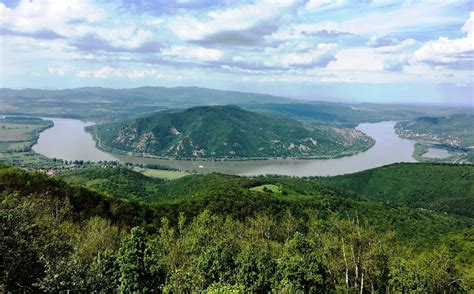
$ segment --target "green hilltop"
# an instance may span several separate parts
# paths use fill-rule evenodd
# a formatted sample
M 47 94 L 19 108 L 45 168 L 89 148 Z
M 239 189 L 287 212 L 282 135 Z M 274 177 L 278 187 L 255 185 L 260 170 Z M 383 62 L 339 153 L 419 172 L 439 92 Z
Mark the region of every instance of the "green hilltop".
M 287 157 L 307 158 L 330 157 L 353 154 L 365 150 L 373 144 L 373 140 L 361 132 L 352 129 L 315 125 L 307 125 L 293 119 L 274 116 L 269 116 L 244 110 L 236 106 L 203 106 L 180 110 L 160 112 L 148 116 L 120 122 L 99 125 L 90 129 L 94 134 L 98 142 L 98 146 L 108 150 L 152 155 L 156 156 L 182 159 L 187 158 L 224 158 L 235 159 Z
M 421 208 L 467 216 L 474 217 L 474 165 L 429 164 L 421 163 L 416 164 L 408 163 L 401 163 L 363 171 L 351 174 L 331 177 L 314 178 L 314 180 L 343 189 L 352 191 L 364 198 L 369 200 Z

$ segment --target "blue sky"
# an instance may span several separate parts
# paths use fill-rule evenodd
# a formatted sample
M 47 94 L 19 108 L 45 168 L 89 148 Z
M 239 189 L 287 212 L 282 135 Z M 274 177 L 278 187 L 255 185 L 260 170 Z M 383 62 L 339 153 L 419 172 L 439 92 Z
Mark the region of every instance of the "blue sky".
M 124 0 L 41 0 L 0 0 L 0 87 L 58 89 L 85 86 L 98 86 L 120 88 L 143 86 L 194 86 L 259 92 L 308 99 L 341 100 L 350 101 L 473 104 L 474 16 L 473 1 L 429 0 L 425 1 L 357 0 L 304 0 L 220 1 Z

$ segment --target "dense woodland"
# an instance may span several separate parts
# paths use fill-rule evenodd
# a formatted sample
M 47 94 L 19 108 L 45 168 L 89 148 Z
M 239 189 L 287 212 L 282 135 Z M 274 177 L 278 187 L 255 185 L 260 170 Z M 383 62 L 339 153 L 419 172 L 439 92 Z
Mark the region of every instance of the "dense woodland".
M 374 143 L 373 139 L 361 132 L 354 129 L 337 127 L 331 127 L 325 124 L 306 124 L 296 120 L 282 116 L 274 115 L 265 115 L 255 112 L 248 111 L 233 105 L 219 106 L 196 106 L 185 110 L 163 111 L 142 117 L 111 123 L 97 125 L 87 128 L 93 133 L 99 147 L 107 151 L 122 152 L 130 152 L 141 155 L 145 154 L 169 158 L 184 159 L 198 158 L 211 159 L 236 159 L 289 157 L 306 158 L 327 158 L 354 154 L 370 148 Z
M 88 168 L 62 175 L 67 181 L 35 172 L 28 172 L 12 167 L 0 166 L 1 280 L 2 292 L 145 292 L 193 292 L 226 293 L 255 292 L 313 293 L 360 292 L 462 293 L 474 290 L 473 267 L 474 221 L 468 214 L 437 212 L 401 201 L 389 204 L 384 198 L 376 199 L 369 184 L 365 189 L 355 186 L 349 191 L 334 187 L 317 178 L 268 177 L 248 178 L 216 174 L 194 175 L 171 181 L 153 180 L 123 168 Z M 457 190 L 451 193 L 447 190 L 440 194 L 472 203 L 472 181 L 462 186 L 462 177 L 473 178 L 472 166 L 421 164 L 400 164 L 379 169 L 375 178 L 386 184 L 388 193 L 395 184 L 393 177 L 403 177 L 399 169 L 413 170 L 404 181 L 406 195 L 424 195 L 432 191 L 426 186 L 444 180 L 455 181 L 444 186 Z M 341 187 L 348 184 L 345 178 Z M 425 175 L 432 175 L 418 182 Z

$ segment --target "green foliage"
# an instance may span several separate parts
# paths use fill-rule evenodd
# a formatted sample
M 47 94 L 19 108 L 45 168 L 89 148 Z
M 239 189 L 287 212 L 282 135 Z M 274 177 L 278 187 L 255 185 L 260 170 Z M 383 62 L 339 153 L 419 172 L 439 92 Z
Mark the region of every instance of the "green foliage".
M 462 281 L 458 279 L 458 273 L 453 260 L 449 255 L 447 250 L 442 248 L 433 252 L 425 252 L 409 259 L 399 258 L 395 258 L 392 260 L 390 276 L 390 284 L 394 291 L 401 292 L 409 291 L 413 293 L 455 293 L 467 289 L 462 288 Z
M 148 247 L 145 237 L 144 232 L 141 228 L 136 227 L 131 230 L 131 235 L 125 239 L 119 251 L 117 260 L 119 267 L 120 275 L 119 279 L 120 283 L 120 292 L 125 293 L 150 293 L 161 284 L 160 272 L 155 270 L 157 267 L 157 260 L 153 258 L 151 250 Z
M 314 178 L 314 181 L 332 185 L 344 189 L 351 190 L 369 200 L 391 203 L 423 208 L 466 216 L 474 217 L 474 166 L 470 165 L 421 164 L 414 164 L 402 163 L 346 175 L 331 177 Z
M 95 291 L 99 293 L 108 293 L 115 292 L 119 289 L 120 285 L 120 269 L 118 261 L 116 256 L 113 251 L 107 250 L 98 253 L 96 257 L 90 267 L 88 279 L 91 291 Z
M 276 264 L 270 253 L 254 245 L 250 245 L 249 247 L 243 249 L 236 259 L 236 263 L 235 282 L 239 285 L 243 285 L 248 291 L 262 293 L 271 291 L 272 281 L 275 271 Z
M 173 292 L 243 293 L 248 292 L 370 292 L 468 292 L 474 289 L 472 277 L 472 218 L 454 216 L 389 204 L 360 200 L 354 194 L 322 184 L 318 179 L 264 177 L 252 179 L 218 174 L 194 175 L 158 184 L 167 187 L 168 198 L 155 202 L 139 203 L 120 199 L 66 183 L 59 179 L 0 165 L 1 229 L 0 247 L 2 251 L 0 280 L 2 292 L 98 292 L 105 293 L 121 291 L 126 293 Z M 251 190 L 262 185 L 273 185 L 288 191 L 288 195 Z
M 164 157 L 181 159 L 198 158 L 225 158 L 238 159 L 280 157 L 326 157 L 352 154 L 366 149 L 373 145 L 373 140 L 362 133 L 354 130 L 342 129 L 335 129 L 321 125 L 309 127 L 293 119 L 269 116 L 247 111 L 235 106 L 202 106 L 177 111 L 159 112 L 152 115 L 127 121 L 100 125 L 91 128 L 100 146 L 108 150 L 123 152 L 144 153 Z
M 288 240 L 283 248 L 284 252 L 277 264 L 277 282 L 276 287 L 279 291 L 291 293 L 297 292 L 312 293 L 326 292 L 331 288 L 329 276 L 328 272 L 321 259 L 318 251 L 314 247 L 316 246 L 300 233 L 296 232 L 292 239 Z
M 95 190 L 109 193 L 111 195 L 122 198 L 132 200 L 142 200 L 147 201 L 158 200 L 163 191 L 161 187 L 164 181 L 160 179 L 152 178 L 145 176 L 140 173 L 134 172 L 127 168 L 118 167 L 108 168 L 88 167 L 88 168 L 69 171 L 61 173 L 58 176 L 68 181 L 84 185 Z

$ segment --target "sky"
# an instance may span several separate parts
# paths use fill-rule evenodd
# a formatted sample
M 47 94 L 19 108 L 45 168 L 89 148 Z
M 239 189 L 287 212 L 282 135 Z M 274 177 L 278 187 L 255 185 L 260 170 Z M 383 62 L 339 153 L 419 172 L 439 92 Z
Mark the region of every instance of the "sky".
M 361 102 L 474 104 L 474 1 L 429 0 L 425 1 L 375 0 L 263 0 L 259 1 L 203 0 L 198 1 L 168 0 L 0 0 L 0 87 L 56 89 L 90 86 L 125 88 L 144 86 L 193 86 L 264 93 L 303 99 Z

